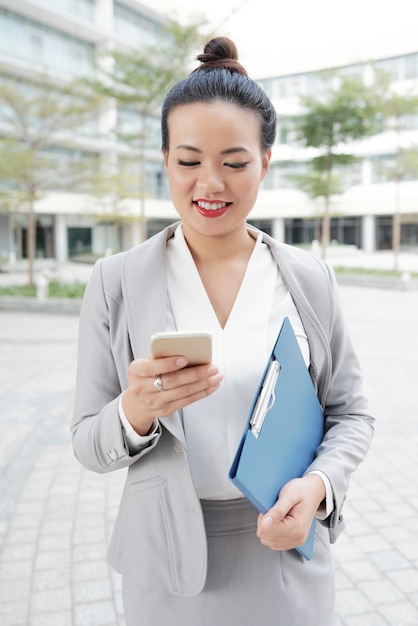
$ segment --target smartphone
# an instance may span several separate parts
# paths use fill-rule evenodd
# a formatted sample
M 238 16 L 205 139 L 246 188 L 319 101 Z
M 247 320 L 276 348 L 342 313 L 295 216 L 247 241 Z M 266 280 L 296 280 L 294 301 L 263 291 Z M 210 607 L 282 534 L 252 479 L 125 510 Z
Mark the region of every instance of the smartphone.
M 210 363 L 212 359 L 212 338 L 210 333 L 204 332 L 187 332 L 176 331 L 172 332 L 159 332 L 151 336 L 151 353 L 155 358 L 180 355 L 186 357 L 188 361 L 188 366 L 191 366 Z

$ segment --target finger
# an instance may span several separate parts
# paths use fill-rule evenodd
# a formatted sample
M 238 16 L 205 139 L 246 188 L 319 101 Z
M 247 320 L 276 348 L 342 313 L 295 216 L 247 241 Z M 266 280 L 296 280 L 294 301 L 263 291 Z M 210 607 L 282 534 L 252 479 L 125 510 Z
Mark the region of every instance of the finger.
M 178 410 L 210 395 L 216 391 L 221 385 L 222 375 L 216 375 L 208 380 L 199 382 L 194 384 L 175 388 L 161 392 L 148 394 L 144 399 L 147 409 L 156 417 L 164 417 Z M 186 389 L 191 393 L 185 392 Z
M 211 378 L 219 373 L 218 368 L 212 364 L 208 365 L 189 367 L 174 371 L 170 371 L 163 375 L 161 373 L 160 375 L 163 381 L 163 385 L 165 390 L 176 388 L 181 389 L 181 395 L 188 396 L 195 392 L 199 389 L 203 389 L 207 385 Z
M 133 373 L 141 377 L 154 377 L 171 371 L 175 371 L 187 367 L 187 360 L 184 356 L 175 357 L 166 357 L 158 359 L 135 359 L 131 364 Z
M 304 526 L 299 519 L 290 514 L 278 522 L 274 522 L 271 516 L 263 516 L 261 521 L 266 523 L 258 525 L 257 534 L 261 543 L 266 546 L 276 550 L 286 550 L 296 547 L 304 542 L 305 538 Z

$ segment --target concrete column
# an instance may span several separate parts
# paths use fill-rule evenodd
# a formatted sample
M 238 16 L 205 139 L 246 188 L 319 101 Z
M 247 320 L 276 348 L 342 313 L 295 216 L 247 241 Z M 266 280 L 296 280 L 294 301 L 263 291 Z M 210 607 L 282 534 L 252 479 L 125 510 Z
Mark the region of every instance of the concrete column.
M 112 32 L 113 16 L 113 0 L 96 0 L 95 13 L 95 19 L 97 26 L 101 29 L 105 31 Z
M 65 263 L 68 259 L 68 247 L 67 228 L 66 219 L 65 215 L 57 214 L 54 217 L 54 238 L 55 256 L 58 263 Z
M 362 167 L 362 184 L 364 185 L 368 185 L 372 183 L 372 168 L 370 159 L 366 158 L 363 162 Z
M 362 217 L 362 247 L 365 253 L 372 253 L 376 251 L 376 217 L 373 215 L 366 215 Z

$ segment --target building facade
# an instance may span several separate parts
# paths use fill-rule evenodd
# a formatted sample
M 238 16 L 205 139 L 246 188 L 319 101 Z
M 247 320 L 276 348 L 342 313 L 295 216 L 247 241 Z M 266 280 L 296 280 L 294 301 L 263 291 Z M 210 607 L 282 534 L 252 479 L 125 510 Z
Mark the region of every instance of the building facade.
M 109 101 L 97 111 L 90 122 L 42 151 L 51 155 L 57 175 L 42 188 L 35 205 L 36 217 L 36 257 L 53 257 L 61 262 L 80 254 L 102 254 L 131 246 L 137 242 L 139 235 L 134 219 L 139 213 L 138 202 L 140 176 L 138 158 L 132 158 L 132 152 L 120 138 L 120 133 L 141 131 L 140 113 Z M 93 77 L 96 59 L 107 50 L 124 52 L 159 43 L 166 18 L 133 0 L 0 0 L 0 82 L 17 81 L 21 84 L 37 85 L 47 77 L 49 83 L 60 88 L 78 78 Z M 27 207 L 23 201 L 10 208 L 7 197 L 15 191 L 4 179 L 0 184 L 0 258 L 26 256 Z M 158 114 L 147 121 L 149 145 L 155 146 L 147 150 L 145 172 L 147 195 L 146 212 L 152 215 L 158 198 L 163 202 L 159 209 L 162 218 L 167 217 L 168 197 L 160 149 L 160 123 Z M 131 198 L 125 193 L 123 198 L 107 197 L 105 192 L 92 196 L 81 176 L 79 181 L 68 175 L 78 164 L 96 161 L 109 162 L 129 180 L 132 188 Z M 0 138 L 6 138 L 10 131 L 5 110 L 0 105 Z
M 162 35 L 164 17 L 133 0 L 0 0 L 0 81 L 16 78 L 22 81 L 35 81 L 46 73 L 59 84 L 92 74 L 96 58 L 104 49 L 129 50 L 157 42 Z M 393 216 L 397 194 L 401 216 L 401 247 L 418 247 L 418 174 L 411 171 L 397 188 L 392 178 L 398 139 L 394 130 L 390 129 L 348 147 L 358 158 L 355 164 L 340 172 L 344 191 L 332 199 L 331 238 L 339 243 L 352 245 L 370 252 L 391 247 Z M 307 173 L 311 152 L 296 143 L 292 126 L 300 110 L 300 96 L 318 93 L 329 86 L 318 71 L 262 78 L 258 81 L 274 102 L 278 117 L 278 133 L 269 172 L 249 220 L 279 239 L 294 244 L 308 244 L 319 237 L 321 205 L 310 199 L 292 184 L 289 174 Z M 134 183 L 132 196 L 113 203 L 109 198 L 93 196 L 80 185 L 62 185 L 54 187 L 53 181 L 36 202 L 36 256 L 56 258 L 59 263 L 83 254 L 99 255 L 129 247 L 139 240 L 138 217 L 139 213 L 138 182 Z M 138 181 L 139 164 L 132 159 L 125 146 L 116 137 L 115 130 L 127 130 L 139 123 L 134 111 L 110 104 L 99 112 L 93 122 L 57 145 L 48 147 L 63 173 L 84 159 L 106 159 L 114 163 L 119 171 L 130 174 L 133 181 Z M 152 149 L 148 150 L 146 161 L 146 187 L 145 212 L 149 236 L 178 217 L 170 203 L 160 150 L 159 117 L 151 118 Z M 418 51 L 405 55 L 337 68 L 336 75 L 353 75 L 367 81 L 376 69 L 381 68 L 389 72 L 393 87 L 418 92 Z M 26 208 L 22 205 L 10 209 L 5 199 L 7 194 L 0 194 L 0 258 L 25 255 Z M 402 148 L 418 150 L 418 113 L 403 119 Z M 7 136 L 7 124 L 0 107 L 0 137 Z M 7 191 L 7 181 L 0 181 L 0 190 Z
M 401 225 L 401 247 L 418 248 L 418 110 L 413 114 L 401 117 L 401 134 L 391 125 L 373 136 L 344 146 L 346 152 L 356 156 L 355 163 L 339 172 L 343 193 L 333 196 L 331 204 L 331 239 L 339 243 L 353 245 L 368 252 L 392 248 L 392 228 L 394 211 L 399 210 Z M 318 96 L 342 76 L 352 76 L 369 85 L 380 70 L 390 76 L 390 90 L 405 95 L 418 95 L 418 52 L 341 67 L 262 79 L 258 81 L 274 103 L 278 116 L 278 136 L 273 152 L 270 172 L 265 184 L 261 200 L 253 214 L 261 219 L 272 218 L 275 234 L 290 244 L 305 244 L 319 238 L 318 228 L 322 211 L 321 203 L 312 201 L 292 183 L 291 174 L 304 175 L 308 172 L 312 149 L 303 148 L 295 142 L 294 122 L 301 110 L 300 96 Z M 398 148 L 411 153 L 411 166 L 397 186 L 394 177 Z

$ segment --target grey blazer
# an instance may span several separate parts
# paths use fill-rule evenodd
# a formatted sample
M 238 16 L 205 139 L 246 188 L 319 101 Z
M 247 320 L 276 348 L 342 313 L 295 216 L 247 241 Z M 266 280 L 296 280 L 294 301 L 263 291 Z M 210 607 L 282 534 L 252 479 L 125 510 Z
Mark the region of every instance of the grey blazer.
M 158 436 L 138 453 L 130 456 L 118 413 L 118 403 L 121 392 L 127 387 L 127 368 L 133 358 L 148 358 L 150 334 L 165 328 L 167 305 L 166 270 L 166 241 L 175 231 L 176 223 L 132 250 L 99 261 L 95 267 L 85 293 L 80 317 L 78 366 L 74 415 L 72 428 L 75 456 L 88 469 L 102 473 L 130 466 L 109 549 L 109 563 L 123 575 L 132 575 L 142 589 L 155 589 L 185 596 L 197 595 L 205 585 L 207 562 L 205 530 L 200 503 L 194 488 L 187 459 L 187 449 L 180 416 L 175 414 L 160 420 Z M 326 416 L 326 433 L 311 468 L 324 472 L 330 480 L 334 496 L 334 511 L 325 523 L 332 543 L 345 526 L 341 512 L 351 474 L 365 457 L 372 439 L 373 423 L 362 388 L 360 367 L 344 323 L 333 273 L 325 263 L 298 249 L 278 242 L 263 233 L 263 240 L 269 245 L 297 307 L 307 334 L 311 352 L 310 372 Z

